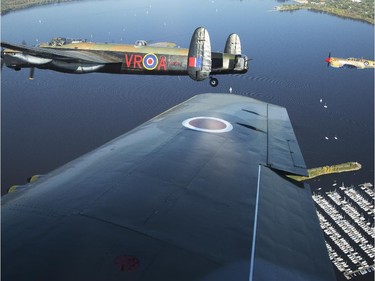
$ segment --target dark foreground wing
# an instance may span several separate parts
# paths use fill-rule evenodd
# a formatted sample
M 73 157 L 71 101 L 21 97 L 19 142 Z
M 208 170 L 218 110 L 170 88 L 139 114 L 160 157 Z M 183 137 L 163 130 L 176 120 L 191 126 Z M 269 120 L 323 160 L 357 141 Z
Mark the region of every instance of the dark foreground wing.
M 73 51 L 75 50 L 65 50 L 51 49 L 35 47 L 28 46 L 1 42 L 1 47 L 18 51 L 20 51 L 26 54 L 42 58 L 45 58 L 59 60 L 67 62 L 74 62 L 97 63 L 101 64 L 106 63 L 117 63 L 122 62 L 120 56 L 112 55 L 108 52 L 96 52 L 88 50 L 87 51 L 81 50 Z
M 2 204 L 2 280 L 305 280 L 334 280 L 333 270 L 329 260 L 309 189 L 284 177 L 284 173 L 305 173 L 304 162 L 285 109 L 249 98 L 225 94 L 204 94 L 196 97 L 158 116 L 119 138 L 47 175 L 39 180 L 3 197 Z

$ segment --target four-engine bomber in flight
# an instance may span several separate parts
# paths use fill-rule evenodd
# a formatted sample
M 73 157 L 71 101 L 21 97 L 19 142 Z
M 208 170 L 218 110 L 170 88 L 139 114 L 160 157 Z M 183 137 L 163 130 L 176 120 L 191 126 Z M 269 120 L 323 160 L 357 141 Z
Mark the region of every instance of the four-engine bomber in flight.
M 129 74 L 156 75 L 189 75 L 194 81 L 200 81 L 210 78 L 210 84 L 214 87 L 218 85 L 218 80 L 213 75 L 221 74 L 246 73 L 248 69 L 248 59 L 246 55 L 241 54 L 241 45 L 239 36 L 235 34 L 229 35 L 223 52 L 211 52 L 211 47 L 209 33 L 204 27 L 198 27 L 193 34 L 189 49 L 183 48 L 177 48 L 175 43 L 164 42 L 149 44 L 145 41 L 139 40 L 133 45 L 98 43 L 88 42 L 87 40 L 59 38 L 54 38 L 48 43 L 42 43 L 35 47 L 2 42 L 1 46 L 5 48 L 1 53 L 2 61 L 7 67 L 17 70 L 24 68 L 30 68 L 30 80 L 34 75 L 34 68 L 47 69 L 67 73 L 88 73 L 95 72 Z

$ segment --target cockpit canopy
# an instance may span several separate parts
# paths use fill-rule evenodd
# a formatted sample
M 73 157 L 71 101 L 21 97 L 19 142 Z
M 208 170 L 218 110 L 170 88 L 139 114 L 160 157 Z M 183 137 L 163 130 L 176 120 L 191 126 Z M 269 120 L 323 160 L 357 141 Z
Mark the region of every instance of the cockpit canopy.
M 87 42 L 87 39 L 72 39 L 60 37 L 55 37 L 57 38 L 53 38 L 49 43 L 50 46 L 62 46 L 67 44 L 71 44 Z
M 139 47 L 146 46 L 148 45 L 147 41 L 143 40 L 138 40 L 135 42 L 135 46 Z

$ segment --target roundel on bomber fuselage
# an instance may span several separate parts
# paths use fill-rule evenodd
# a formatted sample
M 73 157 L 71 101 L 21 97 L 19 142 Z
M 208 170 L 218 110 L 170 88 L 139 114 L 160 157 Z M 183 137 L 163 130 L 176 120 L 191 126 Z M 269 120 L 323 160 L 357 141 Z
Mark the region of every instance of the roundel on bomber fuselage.
M 156 55 L 151 53 L 147 54 L 143 57 L 143 64 L 144 68 L 148 70 L 152 70 L 156 68 L 158 64 L 158 59 Z

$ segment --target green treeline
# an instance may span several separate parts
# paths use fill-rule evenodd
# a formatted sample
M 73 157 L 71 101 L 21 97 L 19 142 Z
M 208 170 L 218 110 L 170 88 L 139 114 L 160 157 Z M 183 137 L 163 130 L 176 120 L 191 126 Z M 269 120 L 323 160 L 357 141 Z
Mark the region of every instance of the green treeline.
M 277 10 L 282 11 L 291 11 L 300 9 L 304 9 L 319 12 L 323 12 L 347 18 L 364 21 L 371 24 L 374 24 L 374 14 L 375 2 L 372 0 L 316 0 L 314 1 L 308 0 L 309 3 L 284 5 L 277 7 Z

